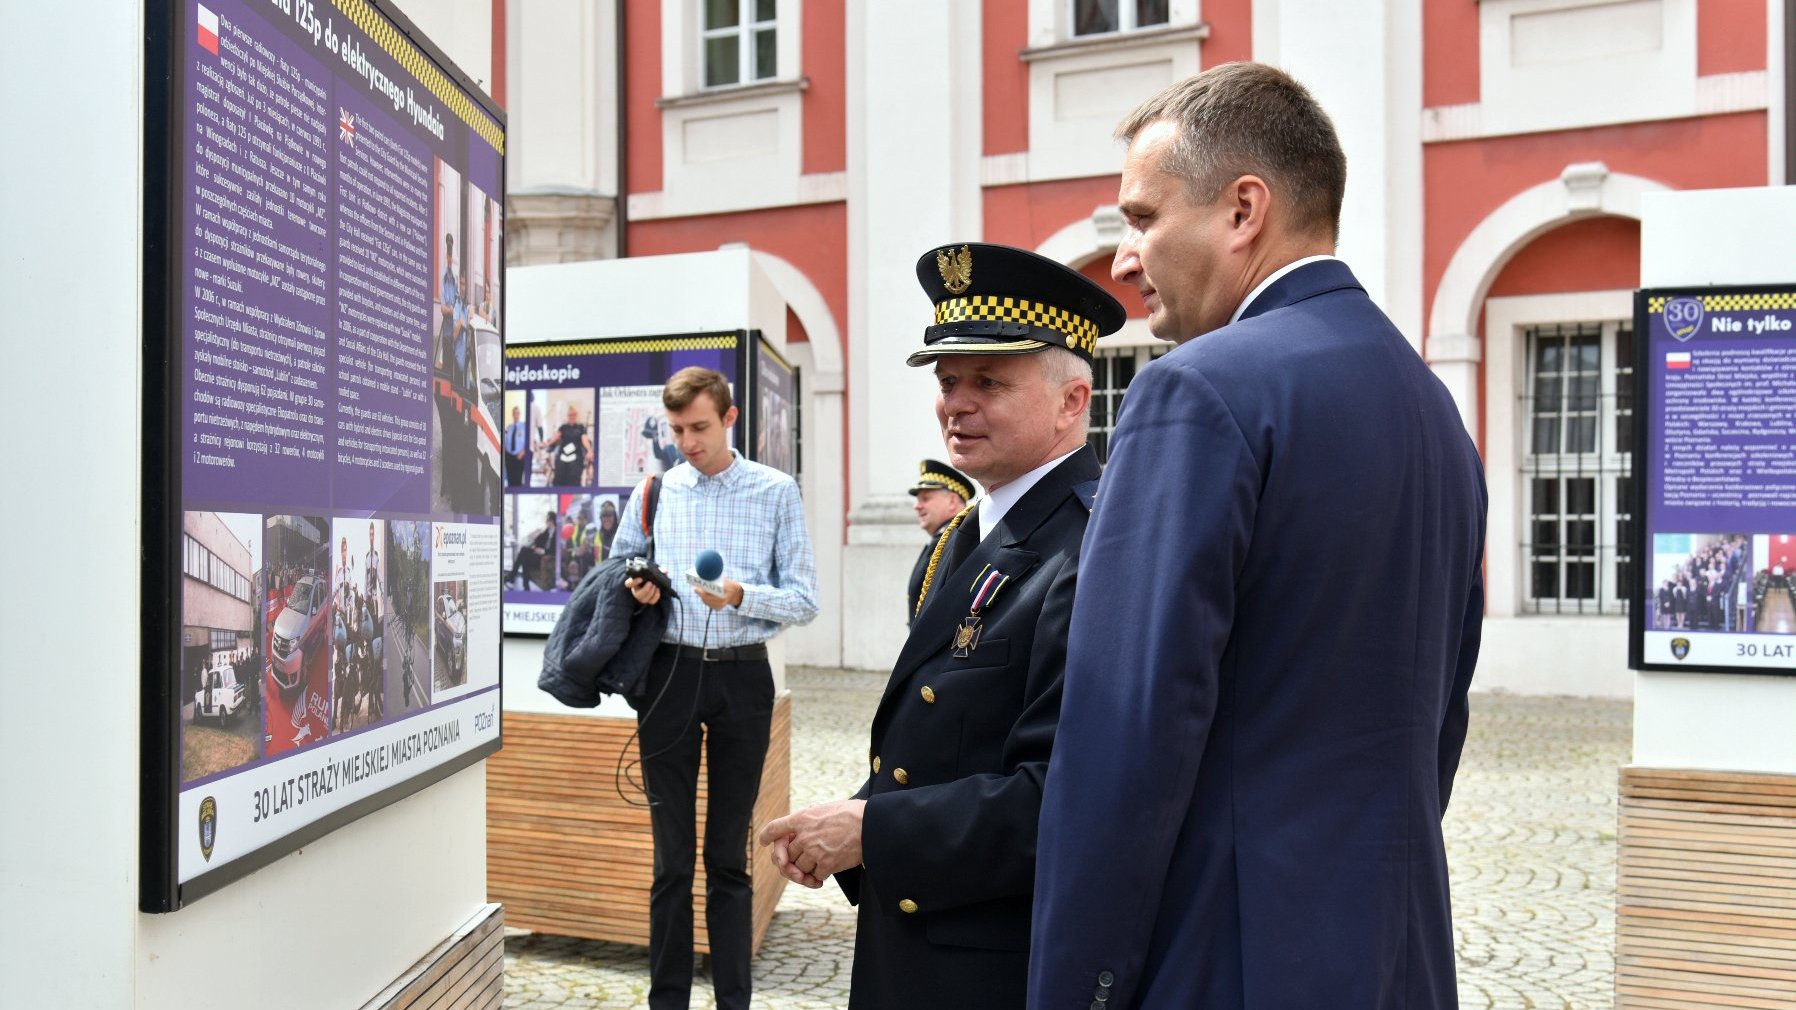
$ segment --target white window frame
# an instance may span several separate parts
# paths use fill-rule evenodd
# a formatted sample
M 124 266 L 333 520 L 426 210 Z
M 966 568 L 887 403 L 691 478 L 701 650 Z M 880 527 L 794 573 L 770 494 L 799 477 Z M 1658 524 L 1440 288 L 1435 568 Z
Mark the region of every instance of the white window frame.
M 1081 0 L 1064 0 L 1066 22 L 1065 39 L 1087 39 L 1116 36 L 1145 29 L 1161 29 L 1173 24 L 1174 8 L 1178 5 L 1168 1 L 1168 15 L 1166 20 L 1145 26 L 1136 24 L 1138 0 L 1117 0 L 1118 12 L 1118 28 L 1109 32 L 1097 32 L 1085 34 L 1076 34 L 1077 8 Z
M 662 190 L 629 195 L 628 215 L 638 220 L 741 211 L 816 201 L 804 181 L 815 178 L 830 180 L 843 175 L 812 177 L 803 175 L 803 93 L 809 83 L 800 75 L 803 0 L 774 0 L 775 77 L 727 85 L 703 87 L 703 8 L 697 0 L 679 0 L 661 5 L 662 96 L 655 102 L 660 113 L 663 160 Z
M 1523 384 L 1516 394 L 1522 404 L 1530 404 L 1535 394 L 1533 337 L 1539 330 L 1554 326 L 1595 328 L 1598 348 L 1594 443 L 1591 452 L 1534 452 L 1535 414 L 1531 408 L 1517 407 L 1522 421 L 1518 510 L 1525 516 L 1521 550 L 1523 612 L 1531 614 L 1625 615 L 1633 576 L 1624 582 L 1620 573 L 1621 559 L 1632 555 L 1631 537 L 1622 537 L 1619 517 L 1632 514 L 1632 501 L 1622 501 L 1619 482 L 1632 478 L 1630 454 L 1620 451 L 1618 380 L 1623 369 L 1631 383 L 1634 365 L 1632 344 L 1623 355 L 1617 334 L 1632 329 L 1633 319 L 1611 319 L 1532 324 L 1522 329 Z M 1568 596 L 1569 568 L 1583 560 L 1571 554 L 1572 545 L 1565 532 L 1571 516 L 1590 516 L 1593 524 L 1590 560 L 1595 585 L 1593 597 Z M 1536 515 L 1532 495 L 1535 480 L 1559 481 L 1554 521 L 1558 527 L 1554 550 L 1542 552 L 1534 543 Z M 1533 592 L 1533 567 L 1549 553 L 1557 563 L 1556 595 L 1538 598 Z M 1568 489 L 1570 480 L 1591 480 L 1594 512 L 1571 512 Z M 1562 422 L 1576 413 L 1561 401 L 1558 450 L 1569 435 Z
M 1122 150 L 1111 138 L 1116 122 L 1134 106 L 1169 85 L 1200 71 L 1200 42 L 1208 36 L 1208 25 L 1201 21 L 1199 0 L 1169 0 L 1167 23 L 1125 31 L 1073 37 L 1073 7 L 1069 0 L 1027 0 L 1027 46 L 1019 55 L 1029 70 L 1028 147 L 1025 151 L 987 156 L 981 164 L 981 181 L 991 186 L 1117 174 L 1121 170 Z
M 692 0 L 697 6 L 696 22 L 698 43 L 696 58 L 698 88 L 706 91 L 744 86 L 777 79 L 780 75 L 780 0 L 774 0 L 773 18 L 762 21 L 754 20 L 752 16 L 762 0 L 735 0 L 738 7 L 738 22 L 733 26 L 708 30 L 704 23 L 707 0 Z M 736 80 L 717 84 L 707 84 L 707 42 L 735 35 L 738 42 L 738 76 Z M 755 66 L 755 37 L 758 32 L 769 29 L 775 31 L 774 65 L 765 69 L 767 73 L 755 73 L 759 68 Z
M 1106 361 L 1122 358 L 1129 358 L 1135 363 L 1131 379 L 1153 360 L 1172 350 L 1175 345 L 1146 335 L 1144 326 L 1126 325 L 1125 331 L 1100 340 L 1093 371 L 1092 406 L 1088 437 L 1102 460 L 1107 462 L 1110 438 L 1114 432 L 1116 416 L 1122 405 L 1127 386 L 1117 387 L 1101 384 Z M 1129 324 L 1145 324 L 1145 320 L 1130 320 Z
M 1530 487 L 1524 478 L 1529 442 L 1523 427 L 1531 422 L 1521 411 L 1521 395 L 1528 377 L 1525 334 L 1527 327 L 1579 321 L 1619 321 L 1632 319 L 1632 292 L 1626 289 L 1565 294 L 1498 297 L 1486 300 L 1483 348 L 1485 356 L 1485 454 L 1489 499 L 1486 574 L 1487 618 L 1507 618 L 1526 614 L 1530 619 L 1552 619 L 1551 613 L 1537 616 L 1523 603 L 1528 597 L 1530 574 L 1523 562 L 1523 545 L 1529 542 L 1528 515 Z M 1587 609 L 1585 618 L 1618 619 L 1614 614 L 1595 614 Z M 1566 617 L 1578 617 L 1573 610 Z

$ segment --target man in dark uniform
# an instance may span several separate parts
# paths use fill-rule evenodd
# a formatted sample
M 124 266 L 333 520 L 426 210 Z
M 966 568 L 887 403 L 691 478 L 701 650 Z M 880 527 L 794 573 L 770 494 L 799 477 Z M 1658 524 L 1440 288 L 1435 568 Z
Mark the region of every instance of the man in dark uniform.
M 997 1010 L 1024 1005 L 1036 833 L 1043 777 L 1059 719 L 1061 683 L 1080 547 L 1100 471 L 1086 440 L 1093 354 L 1099 335 L 1120 329 L 1125 315 L 1115 298 L 1074 270 L 1026 251 L 991 245 L 957 244 L 926 253 L 916 269 L 937 310 L 910 365 L 934 364 L 938 387 L 936 408 L 950 462 L 985 485 L 986 496 L 946 524 L 933 546 L 919 593 L 922 602 L 872 723 L 868 780 L 852 798 L 795 812 L 764 826 L 759 838 L 788 879 L 816 888 L 832 873 L 860 911 L 849 1007 L 864 1010 L 951 1006 Z
M 925 458 L 920 464 L 920 475 L 908 491 L 914 498 L 914 511 L 921 527 L 928 537 L 919 554 L 908 583 L 906 597 L 906 624 L 912 623 L 919 604 L 918 598 L 930 556 L 941 529 L 974 498 L 973 483 L 969 478 L 944 462 Z

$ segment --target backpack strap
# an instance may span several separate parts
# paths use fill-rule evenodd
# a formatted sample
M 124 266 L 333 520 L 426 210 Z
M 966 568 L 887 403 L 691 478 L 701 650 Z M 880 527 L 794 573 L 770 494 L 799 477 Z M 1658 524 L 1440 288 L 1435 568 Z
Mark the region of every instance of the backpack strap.
M 641 498 L 642 502 L 641 525 L 647 543 L 645 555 L 651 561 L 655 558 L 653 524 L 661 488 L 661 484 L 658 474 L 650 474 L 641 485 Z

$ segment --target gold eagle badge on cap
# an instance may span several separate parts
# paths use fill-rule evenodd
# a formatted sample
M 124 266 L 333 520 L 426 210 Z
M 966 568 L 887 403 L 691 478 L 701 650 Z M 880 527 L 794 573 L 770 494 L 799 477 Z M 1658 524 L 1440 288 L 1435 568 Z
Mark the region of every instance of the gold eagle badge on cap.
M 947 250 L 937 250 L 936 254 L 938 270 L 946 288 L 952 294 L 958 295 L 966 291 L 970 285 L 972 276 L 972 256 L 969 248 L 965 245 L 957 252 L 951 253 Z

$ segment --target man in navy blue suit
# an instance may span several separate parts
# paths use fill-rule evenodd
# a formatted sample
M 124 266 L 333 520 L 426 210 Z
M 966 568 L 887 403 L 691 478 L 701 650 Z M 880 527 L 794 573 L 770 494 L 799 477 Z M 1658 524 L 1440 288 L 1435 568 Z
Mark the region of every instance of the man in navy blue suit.
M 1449 394 L 1333 252 L 1345 182 L 1345 159 L 1330 120 L 1303 86 L 1269 66 L 1231 63 L 1176 84 L 1132 113 L 1117 132 L 1128 144 L 1119 202 L 1127 224 L 1112 276 L 1142 292 L 1153 334 L 1181 345 L 1139 373 L 1129 389 L 1082 552 L 1059 730 L 1046 781 L 1039 837 L 1029 1004 L 1036 1009 L 1435 1008 L 1456 1006 L 1453 936 L 1441 822 L 1467 728 L 1467 696 L 1479 642 L 1485 492 L 1480 462 Z

